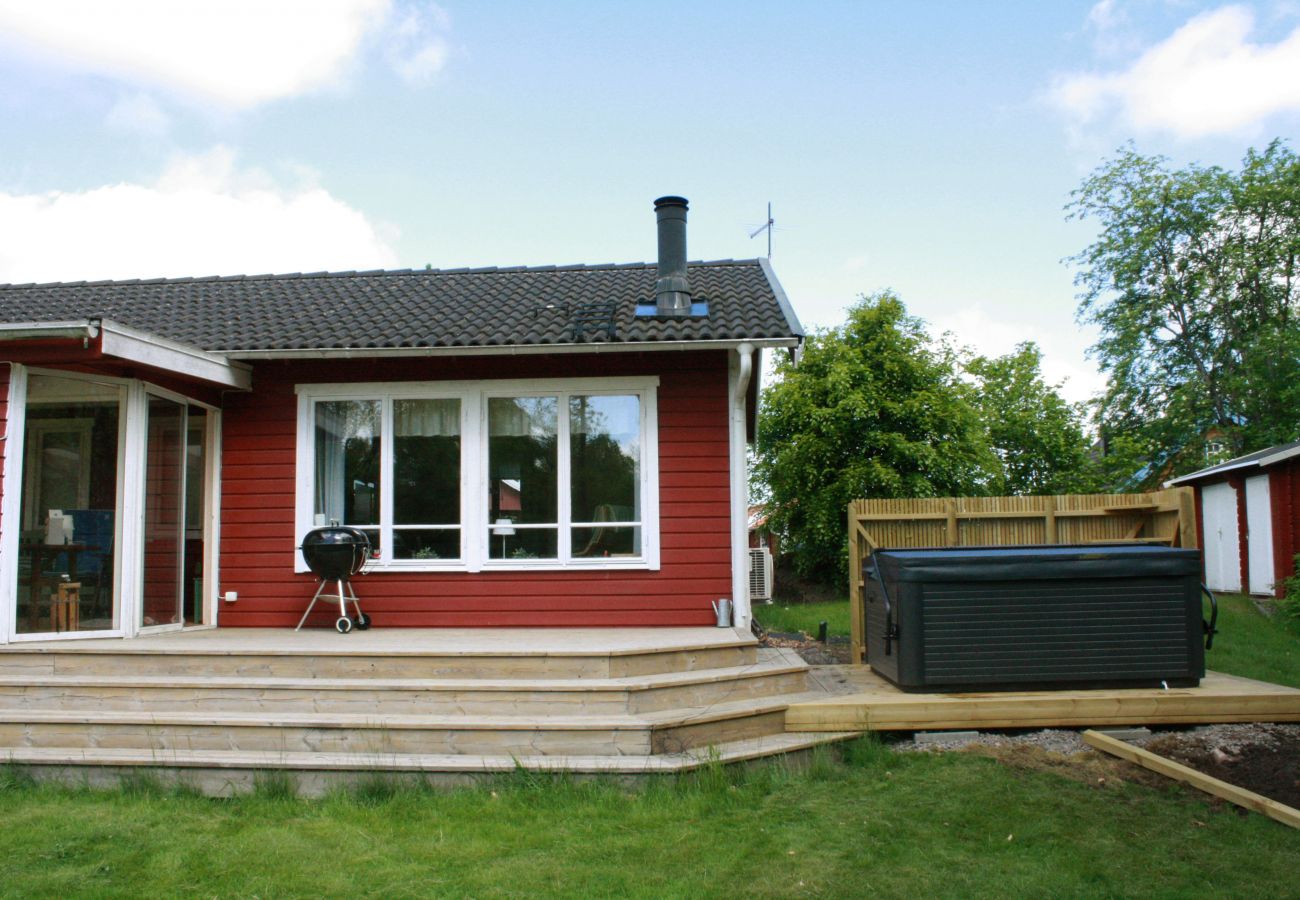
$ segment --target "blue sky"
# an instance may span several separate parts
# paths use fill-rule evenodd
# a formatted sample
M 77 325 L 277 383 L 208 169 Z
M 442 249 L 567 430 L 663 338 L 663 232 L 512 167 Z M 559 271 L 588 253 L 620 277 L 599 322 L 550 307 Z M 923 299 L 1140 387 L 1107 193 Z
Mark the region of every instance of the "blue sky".
M 893 287 L 915 313 L 981 352 L 1004 353 L 1022 339 L 1041 343 L 1047 373 L 1080 400 L 1102 383 L 1083 352 L 1093 336 L 1075 324 L 1072 272 L 1061 260 L 1089 243 L 1092 225 L 1065 221 L 1061 208 L 1083 177 L 1125 141 L 1175 160 L 1235 165 L 1248 147 L 1292 136 L 1300 122 L 1300 3 L 1224 3 L 1183 0 L 971 3 L 489 3 L 328 0 L 318 2 L 0 1 L 0 282 L 407 267 L 633 261 L 655 256 L 652 198 L 674 192 L 691 199 L 691 258 L 753 257 L 767 248 L 747 235 L 775 205 L 774 266 L 806 325 L 835 325 L 859 294 Z

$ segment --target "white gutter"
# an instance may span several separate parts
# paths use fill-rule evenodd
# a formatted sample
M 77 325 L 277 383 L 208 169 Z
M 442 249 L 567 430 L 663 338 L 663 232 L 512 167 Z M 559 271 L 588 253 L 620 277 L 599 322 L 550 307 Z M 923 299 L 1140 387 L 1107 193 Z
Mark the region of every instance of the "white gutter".
M 412 348 L 347 348 L 241 350 L 221 351 L 221 355 L 230 360 L 394 358 L 446 356 L 512 356 L 603 353 L 608 352 L 650 352 L 731 349 L 746 346 L 752 348 L 797 348 L 801 342 L 797 337 L 782 338 L 757 338 L 726 340 L 701 340 L 543 344 L 500 346 L 447 346 Z
M 98 323 L 93 320 L 77 320 L 73 321 L 0 323 L 0 340 L 79 338 L 87 341 L 96 338 L 100 332 Z
M 746 402 L 748 389 L 753 373 L 753 354 L 757 343 L 743 342 L 736 349 L 736 360 L 729 377 L 730 445 L 730 486 L 732 546 L 732 596 L 734 607 L 733 625 L 747 632 L 750 628 L 751 614 L 748 584 L 748 491 L 746 456 L 747 433 L 746 422 Z

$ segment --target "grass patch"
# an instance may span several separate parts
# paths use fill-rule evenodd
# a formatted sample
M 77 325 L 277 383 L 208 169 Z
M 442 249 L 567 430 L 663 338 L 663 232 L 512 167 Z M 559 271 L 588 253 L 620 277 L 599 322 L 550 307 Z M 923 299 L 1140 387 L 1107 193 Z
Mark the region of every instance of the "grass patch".
M 1211 650 L 1206 653 L 1206 664 L 1208 669 L 1294 687 L 1300 687 L 1300 623 L 1281 615 L 1265 616 L 1248 596 L 1226 594 L 1217 596 L 1219 603 L 1218 633 Z
M 6 895 L 412 896 L 868 896 L 1121 896 L 1292 895 L 1300 850 L 1294 831 L 1257 815 L 1245 816 L 1184 789 L 1108 781 L 1101 787 L 964 754 L 897 754 L 877 738 L 864 738 L 798 769 L 778 761 L 749 768 L 716 766 L 632 789 L 602 782 L 503 777 L 479 788 L 431 791 L 412 783 L 391 791 L 339 792 L 324 800 L 287 803 L 258 794 L 226 800 L 120 790 L 67 789 L 15 779 L 0 794 L 6 840 L 0 871 Z
M 771 605 L 754 604 L 753 613 L 763 627 L 770 631 L 789 632 L 803 631 L 814 637 L 817 635 L 819 623 L 824 620 L 828 622 L 829 635 L 848 637 L 850 633 L 850 617 L 849 600 L 842 601 L 783 604 L 779 601 Z

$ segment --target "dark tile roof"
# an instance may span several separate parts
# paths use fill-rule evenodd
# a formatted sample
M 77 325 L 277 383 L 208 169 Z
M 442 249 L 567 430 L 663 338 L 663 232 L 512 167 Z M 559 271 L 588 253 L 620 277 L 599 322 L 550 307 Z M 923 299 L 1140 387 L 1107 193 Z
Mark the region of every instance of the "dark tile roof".
M 688 273 L 695 300 L 708 300 L 708 317 L 666 318 L 636 316 L 636 304 L 653 303 L 656 266 L 646 264 L 353 272 L 13 285 L 0 285 L 0 322 L 47 322 L 101 318 L 210 351 L 264 351 L 342 348 L 373 349 L 574 344 L 574 320 L 582 304 L 614 303 L 614 343 L 789 338 L 802 334 L 799 324 L 764 260 L 691 262 Z M 580 342 L 610 342 L 605 330 L 586 327 Z

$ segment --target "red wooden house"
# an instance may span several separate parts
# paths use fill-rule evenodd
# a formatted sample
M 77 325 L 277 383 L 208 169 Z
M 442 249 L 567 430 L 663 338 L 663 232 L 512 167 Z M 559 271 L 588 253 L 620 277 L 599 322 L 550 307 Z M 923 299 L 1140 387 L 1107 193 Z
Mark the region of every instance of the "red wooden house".
M 711 625 L 714 600 L 733 598 L 740 627 L 748 624 L 745 443 L 752 437 L 761 351 L 798 348 L 803 331 L 766 260 L 685 263 L 685 200 L 658 199 L 658 264 L 361 272 L 0 286 L 0 416 L 4 433 L 0 542 L 0 641 L 136 634 L 189 627 L 294 626 L 317 585 L 296 548 L 307 530 L 336 521 L 366 530 L 376 550 L 356 588 L 376 627 Z M 324 608 L 315 624 L 334 623 Z

